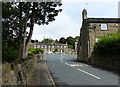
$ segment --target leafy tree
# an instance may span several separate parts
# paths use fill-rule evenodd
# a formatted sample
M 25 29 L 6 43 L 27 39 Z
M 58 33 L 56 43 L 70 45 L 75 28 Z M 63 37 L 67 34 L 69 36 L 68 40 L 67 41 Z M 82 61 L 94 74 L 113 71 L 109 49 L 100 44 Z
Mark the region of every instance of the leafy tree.
M 66 44 L 66 39 L 63 37 L 62 36 L 59 40 L 59 43 Z
M 81 36 L 75 36 L 74 40 L 75 38 L 75 41 L 79 41 L 80 37 Z
M 74 49 L 73 46 L 74 45 L 68 45 L 68 48 Z
M 41 43 L 37 40 L 31 40 L 31 43 Z
M 19 30 L 18 27 L 20 26 L 18 22 L 18 19 L 13 17 L 18 15 L 18 10 L 17 12 L 16 7 L 12 7 L 12 5 L 11 7 L 12 3 L 2 3 L 2 14 L 3 12 L 2 18 L 2 22 L 3 20 L 2 25 L 2 57 L 3 61 L 7 61 L 10 62 L 17 58 L 18 58 L 18 51 L 17 51 L 19 47 L 18 44 L 19 44 L 18 40 L 17 36 L 18 37 Z M 15 15 L 12 15 L 13 14 Z
M 71 49 L 75 49 L 75 39 L 74 38 L 70 36 L 69 38 L 68 36 L 66 40 L 68 45 L 72 45 L 67 47 L 70 47 Z
M 56 39 L 54 42 L 54 44 L 58 43 L 60 42 Z
M 3 2 L 2 5 L 2 9 L 3 13 L 2 11 L 3 18 L 2 16 L 3 22 L 3 26 L 2 26 L 3 31 L 2 31 L 4 35 L 2 36 L 4 36 L 3 40 L 3 44 L 5 41 L 6 44 L 10 42 L 6 42 L 9 38 L 10 41 L 12 37 L 16 43 L 14 44 L 17 44 L 15 49 L 19 50 L 19 58 L 24 57 L 26 56 L 24 55 L 27 55 L 29 45 L 31 41 L 32 33 L 33 35 L 34 24 L 42 25 L 47 24 L 48 26 L 49 22 L 56 20 L 55 19 L 54 17 L 58 15 L 58 13 L 62 11 L 61 9 L 56 9 L 57 6 L 61 6 L 62 4 L 59 2 Z M 29 30 L 27 33 L 27 28 L 29 28 Z
M 51 44 L 54 40 L 47 38 L 43 40 L 42 39 L 41 43 L 46 43 Z
M 35 43 L 35 40 L 31 40 L 31 43 Z

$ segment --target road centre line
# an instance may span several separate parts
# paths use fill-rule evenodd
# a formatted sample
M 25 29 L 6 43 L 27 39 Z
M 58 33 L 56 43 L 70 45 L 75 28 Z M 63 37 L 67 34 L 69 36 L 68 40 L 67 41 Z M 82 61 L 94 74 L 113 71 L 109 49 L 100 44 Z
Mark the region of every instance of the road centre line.
M 78 68 L 76 69 L 82 72 L 95 78 L 100 80 L 101 78 L 92 74 L 85 71 Z
M 65 64 L 69 66 L 71 65 L 66 62 L 65 63 Z
M 100 80 L 101 78 L 97 76 L 85 71 L 81 69 L 77 68 L 77 70 L 86 74 L 95 78 Z M 71 67 L 73 67 L 73 65 L 69 64 L 66 62 L 64 62 L 62 58 L 63 58 L 63 55 L 61 55 L 61 59 L 59 59 L 67 65 Z M 87 66 L 89 65 L 84 64 Z
M 61 59 L 60 58 L 61 62 L 65 62 Z

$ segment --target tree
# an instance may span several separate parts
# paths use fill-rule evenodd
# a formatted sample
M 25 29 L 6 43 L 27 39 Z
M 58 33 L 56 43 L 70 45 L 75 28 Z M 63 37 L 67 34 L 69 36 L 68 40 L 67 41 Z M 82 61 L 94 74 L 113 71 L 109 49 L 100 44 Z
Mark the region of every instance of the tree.
M 41 43 L 37 40 L 31 40 L 31 43 Z
M 58 15 L 58 13 L 62 11 L 61 9 L 54 9 L 58 6 L 59 6 L 63 5 L 59 2 L 6 2 L 2 3 L 3 7 L 2 5 L 2 10 L 3 18 L 2 16 L 3 22 L 3 32 L 7 32 L 4 35 L 7 37 L 8 37 L 7 33 L 9 33 L 9 38 L 10 36 L 14 39 L 16 38 L 18 43 L 16 43 L 18 47 L 19 51 L 19 58 L 24 57 L 26 56 L 24 55 L 27 55 L 29 45 L 31 41 L 32 33 L 33 35 L 34 24 L 42 25 L 47 24 L 48 26 L 49 22 L 56 20 L 55 19 L 54 17 Z M 27 28 L 29 28 L 29 30 L 27 33 Z M 6 39 L 8 38 L 4 38 L 4 40 L 8 40 Z
M 42 39 L 41 43 L 45 43 L 50 44 L 54 41 L 51 39 L 47 38 L 43 40 Z
M 35 40 L 31 40 L 31 43 L 35 43 Z
M 18 15 L 18 10 L 17 12 L 15 5 L 14 7 L 10 6 L 13 4 L 11 3 L 2 3 L 2 57 L 3 61 L 7 61 L 10 62 L 17 58 L 18 58 L 18 51 L 19 45 L 18 47 L 19 42 L 17 41 L 20 40 L 16 37 L 18 37 L 19 29 L 18 27 L 20 26 L 18 22 L 18 18 L 16 18 L 14 17 Z
M 66 39 L 63 37 L 62 36 L 59 40 L 59 43 L 66 44 Z
M 72 49 L 75 49 L 75 39 L 72 37 L 71 36 L 67 37 L 66 41 L 67 41 L 67 43 L 69 46 L 68 47 Z M 71 45 L 71 46 L 70 46 Z
M 54 42 L 54 44 L 58 43 L 60 42 L 56 39 Z
M 74 40 L 75 38 L 75 41 L 79 41 L 80 37 L 81 36 L 75 36 Z

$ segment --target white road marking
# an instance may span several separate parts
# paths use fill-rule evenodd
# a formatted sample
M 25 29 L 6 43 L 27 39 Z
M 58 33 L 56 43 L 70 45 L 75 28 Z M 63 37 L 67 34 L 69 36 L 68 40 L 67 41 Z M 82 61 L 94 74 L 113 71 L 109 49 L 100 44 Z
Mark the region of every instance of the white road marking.
M 60 56 L 63 58 L 63 55 Z
M 62 60 L 63 56 L 62 54 L 61 56 L 61 60 L 60 58 L 61 62 L 65 62 Z
M 86 66 L 88 65 L 82 64 L 70 64 L 66 62 L 63 61 L 63 55 L 61 55 L 60 61 L 71 67 L 80 66 L 84 66 L 82 65 Z
M 93 77 L 97 79 L 101 79 L 101 78 L 92 74 L 85 71 L 78 68 L 77 67 L 78 70 L 84 73 Z
M 69 66 L 71 65 L 66 62 L 65 63 L 65 64 Z
M 60 58 L 61 62 L 65 62 L 61 59 Z
M 63 61 L 63 55 L 61 55 L 61 60 L 60 58 L 61 62 L 62 62 L 71 67 L 76 66 L 89 66 L 86 64 L 70 64 L 66 62 Z M 100 80 L 101 78 L 92 74 L 78 68 L 77 69 L 77 70 L 82 72 L 88 75 Z
M 73 66 L 71 67 L 76 66 L 84 66 L 81 64 L 70 64 L 70 66 Z

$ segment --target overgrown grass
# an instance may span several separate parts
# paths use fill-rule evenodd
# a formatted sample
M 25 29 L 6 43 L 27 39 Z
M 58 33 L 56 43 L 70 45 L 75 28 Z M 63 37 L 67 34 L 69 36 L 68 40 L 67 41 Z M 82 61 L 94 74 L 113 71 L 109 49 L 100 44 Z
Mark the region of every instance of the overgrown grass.
M 94 49 L 94 53 L 104 56 L 109 55 L 109 56 L 112 55 L 120 55 L 120 31 L 116 32 L 118 33 L 110 34 L 108 34 L 102 37 L 100 37 L 100 40 L 95 44 Z

